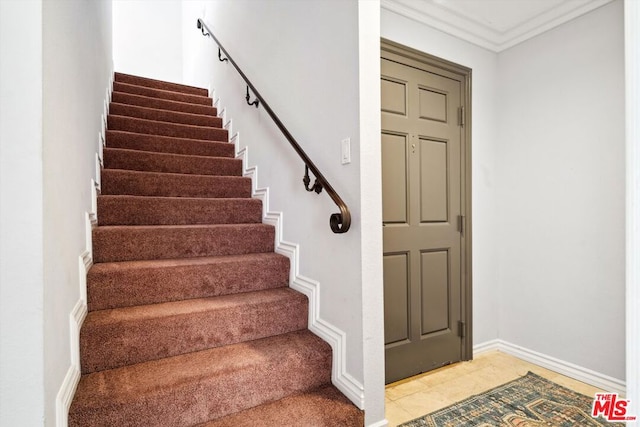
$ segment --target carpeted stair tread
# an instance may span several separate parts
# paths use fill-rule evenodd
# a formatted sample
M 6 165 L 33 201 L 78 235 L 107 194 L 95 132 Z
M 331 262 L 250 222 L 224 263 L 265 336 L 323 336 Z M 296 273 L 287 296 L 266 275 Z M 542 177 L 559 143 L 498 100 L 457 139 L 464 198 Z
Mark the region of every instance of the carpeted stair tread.
M 201 298 L 278 288 L 288 286 L 290 264 L 289 259 L 273 252 L 253 254 L 175 259 L 116 262 L 94 264 L 89 271 L 87 277 L 87 302 L 89 311 L 173 301 L 184 299 Z
M 205 156 L 183 155 L 171 153 L 163 153 L 115 148 L 104 148 L 104 167 L 111 169 L 134 170 L 141 171 L 220 176 L 242 176 L 242 159 L 220 158 Z
M 252 189 L 251 179 L 242 177 L 217 176 L 134 171 L 114 169 L 103 169 L 101 176 L 101 193 L 105 195 L 114 195 L 119 194 L 128 195 L 176 197 L 230 198 L 250 198 Z
M 102 195 L 97 198 L 98 225 L 175 225 L 198 224 L 220 224 L 259 223 L 262 219 L 262 203 L 259 199 L 243 198 L 230 199 L 218 198 L 154 197 L 119 195 Z
M 330 382 L 331 362 L 331 350 L 328 344 L 307 330 L 303 330 L 267 338 L 210 349 L 120 368 L 98 372 L 82 376 L 69 412 L 69 426 L 142 426 L 147 427 L 192 426 L 282 398 L 288 395 L 312 390 Z
M 80 352 L 82 356 L 82 372 L 87 373 L 110 369 L 211 348 L 278 335 L 307 328 L 307 298 L 302 294 L 287 287 L 246 293 L 97 311 L 89 313 L 83 325 L 80 338 Z
M 123 131 L 106 130 L 106 146 L 113 148 L 133 149 L 137 150 L 192 155 L 219 157 L 234 157 L 235 149 L 233 144 L 223 141 L 196 140 L 192 139 L 143 134 Z
M 222 119 L 214 116 L 165 110 L 161 109 L 152 108 L 145 106 L 130 105 L 113 102 L 109 103 L 109 114 L 133 117 L 157 121 L 174 123 L 201 126 L 209 126 L 222 128 Z
M 124 73 L 116 72 L 114 75 L 114 81 L 153 88 L 186 93 L 202 96 L 208 96 L 208 90 L 206 89 L 183 84 L 163 81 L 144 77 L 136 76 Z
M 273 252 L 274 246 L 275 230 L 273 226 L 262 224 L 224 224 L 220 225 L 171 225 L 143 226 L 104 226 L 94 228 L 92 232 L 94 263 L 139 260 L 181 258 L 205 256 L 236 255 L 252 253 Z
M 121 92 L 113 92 L 111 96 L 111 101 L 116 103 L 139 106 L 163 110 L 203 115 L 212 116 L 217 116 L 217 108 L 212 106 L 176 101 Z
M 188 125 L 174 123 L 162 122 L 131 117 L 109 114 L 107 119 L 108 129 L 172 137 L 216 141 L 228 141 L 228 130 L 215 127 Z
M 356 407 L 339 391 L 333 385 L 326 385 L 316 389 L 286 397 L 277 401 L 264 404 L 226 417 L 201 424 L 196 427 L 254 427 L 258 426 L 275 427 L 298 427 L 302 426 L 309 427 L 362 427 L 364 423 L 364 413 Z
M 113 84 L 113 91 L 118 92 L 129 93 L 137 95 L 162 99 L 181 102 L 212 106 L 213 104 L 211 98 L 205 96 L 189 94 L 167 90 L 153 88 L 131 84 L 114 81 Z

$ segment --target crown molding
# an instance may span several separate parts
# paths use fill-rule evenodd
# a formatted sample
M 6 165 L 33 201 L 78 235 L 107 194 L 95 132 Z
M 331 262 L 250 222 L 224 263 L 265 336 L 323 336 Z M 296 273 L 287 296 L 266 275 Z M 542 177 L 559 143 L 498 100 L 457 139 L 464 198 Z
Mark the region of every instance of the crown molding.
M 594 0 L 578 1 L 574 0 L 566 1 L 543 12 L 522 23 L 504 31 L 499 30 L 483 23 L 478 20 L 443 6 L 441 2 L 430 0 L 417 1 L 413 0 L 381 0 L 381 8 L 398 14 L 479 46 L 497 53 L 514 46 L 551 29 L 609 3 L 614 0 Z

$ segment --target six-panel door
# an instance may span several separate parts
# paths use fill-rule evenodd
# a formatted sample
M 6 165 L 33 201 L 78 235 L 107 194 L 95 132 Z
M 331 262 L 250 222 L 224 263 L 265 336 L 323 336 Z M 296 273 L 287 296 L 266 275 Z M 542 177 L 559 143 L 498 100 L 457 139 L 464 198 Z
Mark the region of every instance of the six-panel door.
M 458 223 L 462 200 L 461 128 L 458 113 L 462 100 L 462 81 L 382 58 L 382 153 L 385 333 L 387 383 L 461 360 L 462 341 L 458 329 L 461 313 L 461 236 Z

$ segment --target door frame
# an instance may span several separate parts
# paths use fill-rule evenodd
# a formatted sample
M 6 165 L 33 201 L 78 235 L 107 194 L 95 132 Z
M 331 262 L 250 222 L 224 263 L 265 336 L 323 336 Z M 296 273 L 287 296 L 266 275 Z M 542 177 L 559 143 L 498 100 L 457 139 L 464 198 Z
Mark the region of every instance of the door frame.
M 464 108 L 463 113 L 463 128 L 461 138 L 462 173 L 464 175 L 461 180 L 462 188 L 461 212 L 464 217 L 464 232 L 461 237 L 462 241 L 461 265 L 463 269 L 461 273 L 461 316 L 466 329 L 462 342 L 461 360 L 472 360 L 473 354 L 472 278 L 472 185 L 471 138 L 472 134 L 471 93 L 471 81 L 472 73 L 471 69 L 408 47 L 381 37 L 381 57 L 419 68 L 428 67 L 432 73 L 436 67 L 436 73 L 446 76 L 454 76 L 463 81 L 462 99 Z

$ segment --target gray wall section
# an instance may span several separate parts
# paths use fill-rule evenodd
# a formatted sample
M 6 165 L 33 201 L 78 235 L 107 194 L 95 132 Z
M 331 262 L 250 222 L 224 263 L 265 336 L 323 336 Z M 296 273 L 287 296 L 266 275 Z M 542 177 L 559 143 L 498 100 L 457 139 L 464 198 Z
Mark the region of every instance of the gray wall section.
M 628 414 L 640 414 L 640 350 L 639 346 L 640 326 L 640 146 L 638 142 L 640 135 L 640 3 L 634 0 L 624 0 L 625 23 L 625 57 L 626 85 L 625 89 L 626 101 L 626 167 L 626 191 L 627 195 L 626 204 L 627 237 L 626 242 L 626 279 L 627 285 L 626 302 L 627 328 L 626 332 L 627 342 L 626 362 L 627 374 L 626 394 L 630 402 Z
M 499 117 L 499 196 L 498 214 L 500 218 L 500 339 L 620 379 L 625 378 L 624 191 L 624 72 L 623 9 L 621 1 L 616 1 L 499 54 L 500 83 L 497 94 Z

